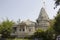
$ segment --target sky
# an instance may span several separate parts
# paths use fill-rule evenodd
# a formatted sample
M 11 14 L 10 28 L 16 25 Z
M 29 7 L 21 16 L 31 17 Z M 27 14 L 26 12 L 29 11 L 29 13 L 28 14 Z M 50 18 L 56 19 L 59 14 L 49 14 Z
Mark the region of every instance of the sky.
M 44 7 L 50 19 L 53 19 L 54 17 L 54 15 L 55 17 L 58 10 L 60 7 L 59 7 L 55 9 L 54 10 L 55 3 L 54 5 L 54 0 L 5 0 L 0 0 L 0 21 L 6 19 L 7 18 L 11 20 L 18 21 L 18 19 L 22 20 L 26 20 L 29 19 L 33 21 L 34 21 L 38 18 L 41 8 Z M 43 1 L 45 2 L 45 6 L 43 2 Z

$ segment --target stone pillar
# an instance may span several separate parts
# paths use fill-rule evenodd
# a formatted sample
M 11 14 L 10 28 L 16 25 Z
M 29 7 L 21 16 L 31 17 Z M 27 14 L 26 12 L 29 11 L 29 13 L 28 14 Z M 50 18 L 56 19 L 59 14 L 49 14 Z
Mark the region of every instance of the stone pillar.
M 26 31 L 26 25 L 24 28 L 26 33 L 27 29 Z
M 17 37 L 19 37 L 19 32 L 20 28 L 21 27 L 17 26 Z

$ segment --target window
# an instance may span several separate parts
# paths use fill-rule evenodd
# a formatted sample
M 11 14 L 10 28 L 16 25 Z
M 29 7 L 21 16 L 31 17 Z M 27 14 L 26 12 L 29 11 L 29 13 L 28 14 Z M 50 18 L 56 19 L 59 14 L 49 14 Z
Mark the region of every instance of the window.
M 22 30 L 25 31 L 25 29 Z
M 25 29 L 21 28 L 20 27 L 19 31 L 25 31 Z
M 21 29 L 20 30 L 21 32 Z

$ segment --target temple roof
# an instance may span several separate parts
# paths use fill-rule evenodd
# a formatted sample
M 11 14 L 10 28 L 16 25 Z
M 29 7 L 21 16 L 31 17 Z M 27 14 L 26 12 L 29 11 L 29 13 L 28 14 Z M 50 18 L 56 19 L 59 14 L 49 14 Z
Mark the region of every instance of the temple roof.
M 28 19 L 27 20 L 23 22 L 27 25 L 34 25 L 35 22 L 32 21 Z

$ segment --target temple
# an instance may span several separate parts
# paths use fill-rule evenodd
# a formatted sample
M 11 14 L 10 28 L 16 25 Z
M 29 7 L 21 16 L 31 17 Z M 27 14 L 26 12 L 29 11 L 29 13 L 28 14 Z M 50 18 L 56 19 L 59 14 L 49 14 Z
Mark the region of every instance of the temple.
M 37 22 L 30 21 L 29 19 L 25 21 L 22 21 L 17 24 L 13 25 L 12 30 L 13 28 L 11 35 L 11 36 L 15 36 L 19 38 L 28 37 L 31 35 L 33 35 L 36 30 L 40 29 L 44 30 L 44 31 L 48 29 L 49 25 L 49 18 L 44 8 L 42 7 L 38 17 L 36 21 Z M 19 21 L 20 21 L 20 20 L 19 19 Z

